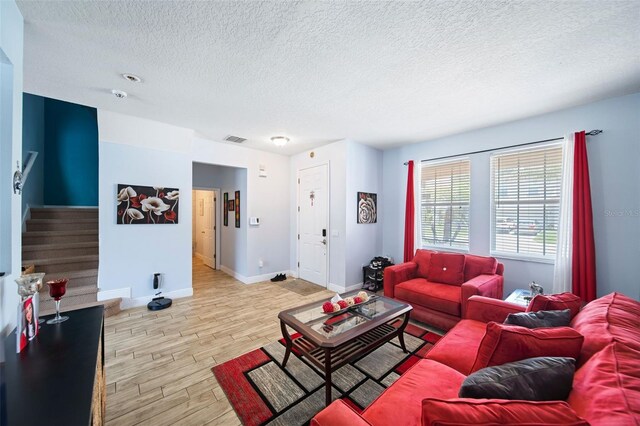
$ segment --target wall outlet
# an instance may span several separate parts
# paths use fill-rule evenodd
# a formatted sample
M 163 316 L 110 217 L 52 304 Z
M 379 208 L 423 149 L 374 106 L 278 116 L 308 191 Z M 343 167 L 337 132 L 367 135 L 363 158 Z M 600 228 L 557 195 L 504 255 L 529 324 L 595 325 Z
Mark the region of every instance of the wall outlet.
M 264 263 L 262 259 L 259 259 L 258 264 L 259 268 L 263 268 L 264 267 Z

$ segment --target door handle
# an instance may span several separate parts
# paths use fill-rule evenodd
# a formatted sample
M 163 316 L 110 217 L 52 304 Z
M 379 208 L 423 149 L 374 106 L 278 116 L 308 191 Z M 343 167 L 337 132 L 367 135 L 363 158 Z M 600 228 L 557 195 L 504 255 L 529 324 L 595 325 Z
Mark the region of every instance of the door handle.
M 200 232 L 204 234 L 205 232 L 206 231 L 202 231 Z

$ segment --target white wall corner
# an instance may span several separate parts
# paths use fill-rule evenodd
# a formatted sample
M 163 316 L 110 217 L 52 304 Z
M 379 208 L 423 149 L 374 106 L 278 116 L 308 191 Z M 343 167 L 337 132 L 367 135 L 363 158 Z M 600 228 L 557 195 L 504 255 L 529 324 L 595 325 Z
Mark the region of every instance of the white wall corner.
M 121 309 L 125 309 L 147 305 L 155 296 L 151 295 L 143 297 L 135 298 L 123 298 L 121 305 Z M 189 297 L 193 296 L 193 288 L 186 288 L 169 292 L 164 292 L 158 297 L 164 297 L 174 299 Z
M 220 265 L 220 270 L 245 284 L 248 284 L 247 279 L 248 278 L 244 276 L 227 267 L 223 265 Z

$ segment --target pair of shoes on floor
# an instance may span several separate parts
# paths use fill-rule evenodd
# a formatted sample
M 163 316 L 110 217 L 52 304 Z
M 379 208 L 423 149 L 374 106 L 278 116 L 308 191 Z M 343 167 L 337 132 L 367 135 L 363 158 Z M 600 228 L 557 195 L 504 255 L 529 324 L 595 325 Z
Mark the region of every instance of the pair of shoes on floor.
M 273 282 L 283 281 L 287 279 L 286 275 L 283 273 L 279 274 L 278 274 L 270 280 Z

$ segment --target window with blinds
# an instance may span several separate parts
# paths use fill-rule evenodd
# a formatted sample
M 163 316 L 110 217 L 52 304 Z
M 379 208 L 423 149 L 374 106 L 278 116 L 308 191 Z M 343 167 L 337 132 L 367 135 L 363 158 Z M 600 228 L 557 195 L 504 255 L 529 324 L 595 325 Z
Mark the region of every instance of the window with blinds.
M 468 158 L 442 162 L 422 162 L 420 193 L 420 204 L 421 238 L 423 246 L 463 249 L 467 250 L 469 246 L 469 216 L 470 194 L 470 162 Z
M 492 192 L 492 213 L 491 217 L 492 239 L 492 254 L 515 255 L 519 257 L 549 259 L 555 259 L 560 200 L 562 165 L 562 146 L 557 144 L 537 148 L 491 155 Z

